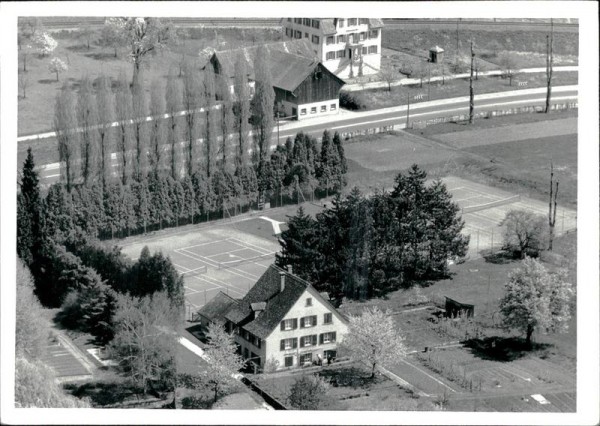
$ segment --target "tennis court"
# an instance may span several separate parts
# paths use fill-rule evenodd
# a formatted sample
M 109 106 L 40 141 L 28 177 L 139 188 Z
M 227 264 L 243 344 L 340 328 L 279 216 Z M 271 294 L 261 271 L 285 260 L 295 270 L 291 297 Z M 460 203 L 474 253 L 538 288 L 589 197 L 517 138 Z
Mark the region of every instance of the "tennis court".
M 462 210 L 462 215 L 465 222 L 464 234 L 471 236 L 469 248 L 469 254 L 470 258 L 478 257 L 483 250 L 499 250 L 502 245 L 502 229 L 499 225 L 509 211 L 514 209 L 527 211 L 547 217 L 548 213 L 548 203 L 508 192 L 503 190 L 452 176 L 442 178 L 453 197 L 453 201 L 457 203 Z M 577 225 L 577 216 L 575 210 L 564 208 L 558 205 L 555 231 L 557 236 L 576 229 Z

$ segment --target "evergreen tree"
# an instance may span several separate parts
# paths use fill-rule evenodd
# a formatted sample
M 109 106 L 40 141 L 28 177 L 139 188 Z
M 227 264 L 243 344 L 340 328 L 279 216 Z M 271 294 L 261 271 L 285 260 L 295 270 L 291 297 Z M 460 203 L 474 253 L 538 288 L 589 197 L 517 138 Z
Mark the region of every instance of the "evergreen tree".
M 80 136 L 81 147 L 80 148 L 80 161 L 81 173 L 82 174 L 84 186 L 95 179 L 97 170 L 98 154 L 98 114 L 95 96 L 94 97 L 92 82 L 87 75 L 82 77 L 77 99 L 77 120 L 78 126 L 81 131 Z
M 84 324 L 84 329 L 96 338 L 96 342 L 103 346 L 109 343 L 114 336 L 113 322 L 112 319 L 114 315 L 116 307 L 116 296 L 113 291 L 106 285 L 100 281 L 96 280 L 81 292 L 80 299 L 81 318 Z
M 48 190 L 45 200 L 45 223 L 44 234 L 52 241 L 60 242 L 73 232 L 75 226 L 73 222 L 74 213 L 73 208 L 72 195 L 68 192 L 63 184 L 59 183 L 54 183 Z
M 329 131 L 325 130 L 322 138 L 320 158 L 320 166 L 318 170 L 319 185 L 327 191 L 333 190 L 338 172 L 336 168 L 338 161 L 337 150 L 333 145 Z
M 21 177 L 20 190 L 17 196 L 17 255 L 29 266 L 39 251 L 44 237 L 43 232 L 43 203 L 40 193 L 38 173 L 35 170 L 35 165 L 31 147 L 27 149 L 27 157 L 23 165 Z
M 342 141 L 338 132 L 336 131 L 334 134 L 333 140 L 333 144 L 337 149 L 341 167 L 341 173 L 346 175 L 347 171 L 347 161 L 346 159 Z
M 169 257 L 165 256 L 160 252 L 151 255 L 146 245 L 142 251 L 138 260 L 135 266 L 136 276 L 136 286 L 130 290 L 133 296 L 140 297 L 158 292 L 166 292 L 172 305 L 183 312 L 184 304 L 184 288 L 183 277 L 178 274 Z
M 119 82 L 115 98 L 116 112 L 116 118 L 118 123 L 116 140 L 117 142 L 119 172 L 121 177 L 122 184 L 127 185 L 132 173 L 131 156 L 132 144 L 132 134 L 131 121 L 133 117 L 133 109 L 129 83 L 125 74 L 122 70 L 119 76 Z
M 54 112 L 54 129 L 58 144 L 59 156 L 59 160 L 62 164 L 60 171 L 60 181 L 65 184 L 68 192 L 70 192 L 78 176 L 75 166 L 76 162 L 78 141 L 79 137 L 76 130 L 77 125 L 76 106 L 75 98 L 66 82 L 62 87 L 60 93 L 57 95 Z
M 107 77 L 103 75 L 98 78 L 98 90 L 96 96 L 96 108 L 98 115 L 98 131 L 99 145 L 100 173 L 103 187 L 106 187 L 107 183 L 111 181 L 112 172 L 111 171 L 111 155 L 114 150 L 114 145 L 112 125 L 115 119 L 115 109 L 114 96 L 111 89 L 111 80 Z
M 300 207 L 295 216 L 288 216 L 288 229 L 282 232 L 280 239 L 281 248 L 281 252 L 276 254 L 276 264 L 284 269 L 288 265 L 292 265 L 294 274 L 314 283 L 321 256 L 318 250 L 319 238 L 319 234 L 317 228 L 317 222 Z
M 247 61 L 241 52 L 236 59 L 234 82 L 234 89 L 236 98 L 235 109 L 235 126 L 237 134 L 238 144 L 235 159 L 236 175 L 241 177 L 241 169 L 245 167 L 247 163 L 248 144 L 249 134 L 250 104 L 250 97 L 248 85 L 248 74 Z
M 144 235 L 147 231 L 147 227 L 150 221 L 150 206 L 149 206 L 151 195 L 149 191 L 147 180 L 142 182 L 134 182 L 131 186 L 131 190 L 133 197 L 136 201 L 133 209 L 135 213 L 135 229 L 143 229 Z
M 150 107 L 150 114 L 153 118 L 150 124 L 150 137 L 149 164 L 151 172 L 158 174 L 163 174 L 164 164 L 163 151 L 165 143 L 165 121 L 163 118 L 165 111 L 165 95 L 163 87 L 159 79 L 155 79 L 152 84 Z
M 167 80 L 166 91 L 166 111 L 168 115 L 167 122 L 167 139 L 170 149 L 170 168 L 172 179 L 179 179 L 181 168 L 181 151 L 179 141 L 179 136 L 178 121 L 175 114 L 180 111 L 182 103 L 182 95 L 180 85 L 178 80 L 174 73 L 173 69 L 171 69 Z

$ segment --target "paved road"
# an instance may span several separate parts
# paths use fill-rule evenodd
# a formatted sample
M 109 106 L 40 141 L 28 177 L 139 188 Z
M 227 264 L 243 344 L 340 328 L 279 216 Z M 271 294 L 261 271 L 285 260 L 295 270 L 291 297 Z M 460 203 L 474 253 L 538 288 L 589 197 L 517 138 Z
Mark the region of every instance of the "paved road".
M 337 115 L 301 121 L 289 122 L 280 126 L 279 132 L 275 129 L 273 133 L 272 148 L 276 146 L 278 142 L 283 143 L 287 137 L 294 137 L 297 132 L 302 131 L 314 136 L 320 136 L 325 129 L 342 133 L 356 131 L 374 127 L 395 126 L 402 129 L 406 124 L 406 106 L 395 107 L 363 112 L 352 112 L 344 111 Z M 544 105 L 545 99 L 545 88 L 486 94 L 476 96 L 475 111 L 478 112 L 532 105 Z M 460 97 L 419 103 L 410 106 L 410 122 L 419 121 L 468 113 L 468 97 Z M 554 88 L 552 102 L 557 103 L 572 102 L 576 100 L 578 92 L 577 86 L 562 86 Z M 42 185 L 49 185 L 59 180 L 59 163 L 40 165 L 40 180 Z M 47 143 L 57 143 L 53 138 L 49 138 Z M 116 155 L 113 153 L 113 167 L 116 163 Z

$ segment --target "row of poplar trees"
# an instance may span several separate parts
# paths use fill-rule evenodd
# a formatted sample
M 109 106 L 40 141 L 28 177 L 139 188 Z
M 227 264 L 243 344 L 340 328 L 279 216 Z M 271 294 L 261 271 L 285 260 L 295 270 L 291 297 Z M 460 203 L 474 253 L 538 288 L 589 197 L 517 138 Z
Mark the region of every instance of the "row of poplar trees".
M 250 97 L 246 59 L 240 55 L 237 60 L 232 94 L 228 79 L 215 74 L 210 63 L 202 73 L 190 63 L 186 64 L 181 78 L 171 71 L 165 86 L 158 80 L 151 82 L 149 106 L 143 79 L 138 76 L 131 85 L 123 72 L 116 82 L 102 75 L 94 84 L 88 77 L 83 77 L 77 94 L 65 85 L 56 98 L 54 127 L 57 134 L 61 174 L 60 182 L 50 187 L 47 198 L 48 209 L 54 223 L 65 233 L 74 223 L 89 234 L 107 238 L 195 222 L 216 213 L 221 217 L 242 211 L 259 200 L 309 191 L 327 194 L 339 192 L 345 184 L 346 163 L 341 140 L 336 133 L 333 138 L 326 132 L 320 153 L 315 138 L 300 134 L 269 155 L 273 126 L 274 93 L 264 47 L 258 47 L 254 61 L 255 95 Z
M 327 292 L 331 300 L 339 302 L 345 297 L 362 300 L 373 297 L 380 297 L 400 287 L 407 287 L 418 281 L 437 278 L 446 275 L 449 259 L 461 259 L 467 253 L 469 238 L 461 234 L 464 225 L 458 205 L 454 202 L 444 183 L 439 180 L 427 183 L 427 173 L 414 164 L 407 173 L 396 176 L 394 189 L 390 192 L 383 191 L 366 198 L 356 187 L 344 198 L 337 196 L 332 207 L 324 210 L 313 218 L 300 208 L 295 216 L 289 217 L 287 230 L 280 237 L 281 253 L 276 256 L 276 263 L 282 267 L 292 265 L 295 274 L 309 281 L 320 291 Z

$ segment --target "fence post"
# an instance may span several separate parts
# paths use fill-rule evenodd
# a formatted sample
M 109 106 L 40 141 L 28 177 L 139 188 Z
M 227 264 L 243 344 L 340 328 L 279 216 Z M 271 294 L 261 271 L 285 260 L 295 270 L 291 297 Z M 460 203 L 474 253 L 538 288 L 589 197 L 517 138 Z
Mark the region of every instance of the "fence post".
M 494 230 L 492 227 L 491 238 L 491 250 L 490 254 L 493 254 L 493 250 L 494 236 Z

